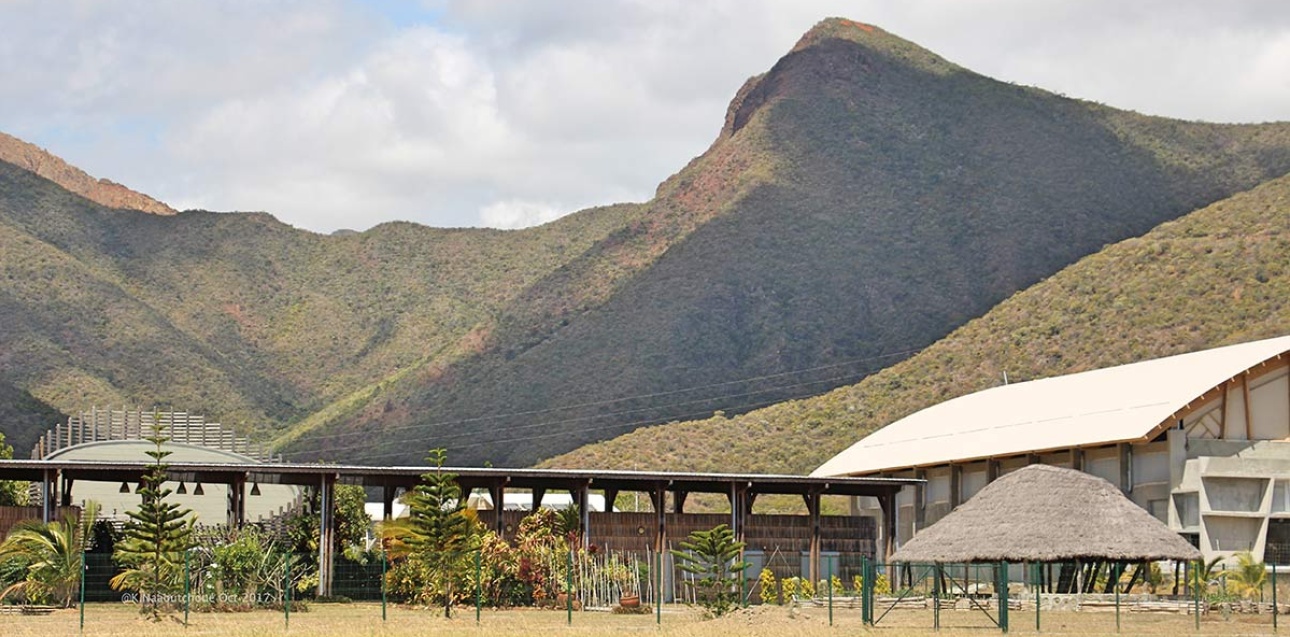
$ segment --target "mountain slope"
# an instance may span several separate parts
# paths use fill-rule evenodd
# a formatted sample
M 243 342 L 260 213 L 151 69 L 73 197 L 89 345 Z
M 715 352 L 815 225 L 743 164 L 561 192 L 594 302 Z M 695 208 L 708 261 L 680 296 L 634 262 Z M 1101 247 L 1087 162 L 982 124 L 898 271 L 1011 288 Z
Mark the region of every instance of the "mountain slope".
M 94 405 L 161 405 L 198 412 L 262 436 L 417 362 L 471 345 L 473 328 L 503 306 L 523 287 L 623 222 L 633 206 L 599 208 L 533 231 L 439 230 L 404 223 L 383 225 L 364 233 L 325 237 L 291 228 L 264 214 L 186 212 L 167 217 L 104 208 L 10 163 L 0 162 L 0 337 L 0 384 L 28 398 L 0 408 L 5 433 L 22 454 L 41 429 L 51 426 L 50 411 L 68 413 Z
M 810 399 L 787 402 L 731 418 L 720 417 L 648 428 L 554 458 L 542 466 L 804 473 L 811 470 L 868 433 L 919 409 L 1001 383 L 1005 372 L 1012 381 L 1049 377 L 1290 333 L 1290 179 L 1287 175 L 1158 227 L 1142 236 L 1112 245 L 1016 295 L 915 356 L 852 385 Z
M 195 411 L 281 445 L 297 459 L 419 463 L 427 447 L 447 446 L 455 462 L 524 465 L 643 425 L 741 411 L 846 385 L 908 356 L 1016 292 L 1101 248 L 1290 170 L 1290 125 L 1211 125 L 1146 117 L 989 80 L 872 26 L 834 19 L 821 23 L 767 73 L 749 80 L 733 99 L 720 133 L 707 151 L 665 182 L 650 202 L 592 209 L 526 231 L 444 230 L 394 222 L 360 233 L 324 237 L 288 227 L 265 214 L 190 212 L 161 216 L 101 206 L 17 166 L 0 161 L 0 391 L 16 398 L 0 410 L 0 425 L 15 444 L 54 413 L 108 404 L 159 405 Z
M 640 217 L 532 287 L 490 327 L 482 349 L 434 375 L 410 374 L 392 383 L 381 397 L 385 408 L 352 410 L 344 418 L 312 420 L 287 449 L 301 457 L 417 461 L 427 445 L 446 445 L 458 462 L 525 465 L 590 440 L 609 438 L 644 424 L 700 417 L 718 410 L 741 411 L 853 382 L 925 346 L 1014 293 L 1090 253 L 1290 169 L 1290 125 L 1236 126 L 1178 122 L 1128 113 L 984 78 L 874 27 L 840 19 L 822 22 L 766 74 L 750 80 L 732 102 L 722 133 L 707 153 L 664 184 Z
M 0 161 L 7 162 L 50 180 L 70 191 L 109 208 L 131 209 L 154 214 L 173 215 L 176 211 L 164 203 L 106 179 L 96 179 L 45 150 L 34 145 L 0 132 Z

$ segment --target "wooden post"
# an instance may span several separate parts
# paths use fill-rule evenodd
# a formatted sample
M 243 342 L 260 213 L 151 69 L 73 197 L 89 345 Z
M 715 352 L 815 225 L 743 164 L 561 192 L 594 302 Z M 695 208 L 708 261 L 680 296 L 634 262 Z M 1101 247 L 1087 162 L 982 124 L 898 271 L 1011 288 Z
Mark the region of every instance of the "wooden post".
M 500 537 L 505 537 L 504 532 L 505 527 L 503 518 L 505 491 L 505 480 L 501 481 L 495 481 L 488 486 L 490 497 L 492 500 L 494 515 L 494 530 Z
M 332 589 L 333 566 L 334 522 L 334 494 L 335 474 L 325 474 L 320 477 L 320 509 L 319 513 L 320 521 L 319 556 L 319 578 L 317 592 L 318 596 L 330 596 Z
M 396 487 L 388 484 L 383 486 L 382 490 L 383 520 L 388 521 L 393 520 L 393 505 L 396 498 Z
M 1252 417 L 1251 400 L 1249 388 L 1249 375 L 1248 371 L 1241 376 L 1241 384 L 1243 395 L 1244 416 L 1245 424 L 1245 440 L 1253 440 L 1252 429 Z
M 588 548 L 590 544 L 590 508 L 589 504 L 590 482 L 584 482 L 577 490 L 577 499 L 579 508 L 580 530 L 583 549 Z
M 810 530 L 809 557 L 808 557 L 810 581 L 813 585 L 819 581 L 821 544 L 820 511 L 820 492 L 812 490 L 804 495 L 808 511 Z

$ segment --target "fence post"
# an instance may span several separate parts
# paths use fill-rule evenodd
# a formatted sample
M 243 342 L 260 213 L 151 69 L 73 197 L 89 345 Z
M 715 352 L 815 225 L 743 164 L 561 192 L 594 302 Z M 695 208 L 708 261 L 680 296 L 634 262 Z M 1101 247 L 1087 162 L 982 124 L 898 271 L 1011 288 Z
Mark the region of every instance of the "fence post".
M 1035 628 L 1037 634 L 1041 631 L 1041 595 L 1043 587 L 1043 563 L 1034 563 L 1033 576 L 1035 591 Z
M 865 625 L 873 625 L 874 604 L 873 593 L 875 589 L 873 578 L 876 571 L 875 567 L 872 561 L 866 556 L 862 564 L 862 614 Z
M 1120 597 L 1120 578 L 1122 577 L 1123 563 L 1116 563 L 1111 570 L 1115 577 L 1113 587 L 1115 594 L 1115 608 L 1117 633 L 1121 632 Z M 1147 576 L 1150 576 L 1148 572 Z
M 934 565 L 933 599 L 934 615 L 934 630 L 939 632 L 940 626 L 940 598 L 941 572 L 942 566 L 939 562 Z
M 285 552 L 285 574 L 284 597 L 284 629 L 289 629 L 289 623 L 291 600 L 291 554 L 289 548 Z
M 185 549 L 184 554 L 184 626 L 187 627 L 189 622 L 190 601 L 191 595 L 190 564 L 190 550 Z
M 475 607 L 476 613 L 476 624 L 480 623 L 481 615 L 482 578 L 481 552 L 476 550 L 475 555 L 476 585 Z
M 83 634 L 84 627 L 85 599 L 86 578 L 88 571 L 88 564 L 86 560 L 86 552 L 85 548 L 86 538 L 82 537 L 81 557 L 82 567 L 80 576 L 79 613 L 80 630 Z M 185 617 L 185 625 L 187 622 L 187 617 Z M 82 536 L 84 535 L 84 531 L 82 531 Z
M 662 570 L 663 566 L 662 551 L 657 551 L 656 556 L 657 566 L 655 576 L 656 581 L 655 598 L 656 624 L 661 625 L 661 611 L 663 595 L 662 589 L 663 587 L 663 575 Z
M 828 576 L 828 607 L 829 625 L 833 626 L 833 570 L 832 559 L 828 563 L 827 578 Z
M 1277 603 L 1277 566 L 1274 562 L 1271 566 L 1272 602 L 1272 613 L 1273 631 L 1277 633 L 1278 625 L 1278 619 L 1279 609 Z
M 384 537 L 381 543 L 381 598 L 382 620 L 384 623 L 387 618 L 387 547 Z
M 998 591 L 999 607 L 999 622 L 1001 630 L 1004 634 L 1008 632 L 1008 563 L 1005 561 L 999 563 Z
M 1204 559 L 1197 560 L 1195 573 L 1193 590 L 1194 604 L 1195 630 L 1199 631 L 1200 627 L 1200 593 L 1202 586 L 1207 586 L 1207 582 L 1202 582 L 1203 572 L 1201 565 Z

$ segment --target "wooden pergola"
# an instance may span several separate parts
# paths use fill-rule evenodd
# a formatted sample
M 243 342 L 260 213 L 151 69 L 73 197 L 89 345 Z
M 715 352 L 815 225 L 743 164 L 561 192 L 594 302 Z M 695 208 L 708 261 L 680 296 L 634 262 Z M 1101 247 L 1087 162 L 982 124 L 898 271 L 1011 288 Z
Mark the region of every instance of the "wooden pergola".
M 689 493 L 725 494 L 731 505 L 730 527 L 742 541 L 754 500 L 760 495 L 781 494 L 800 495 L 806 504 L 811 532 L 810 553 L 810 578 L 818 581 L 820 570 L 820 501 L 824 495 L 877 497 L 884 512 L 882 555 L 888 558 L 894 551 L 896 494 L 906 485 L 921 484 L 921 480 L 894 478 L 811 477 L 788 475 L 665 472 L 521 469 L 454 467 L 443 470 L 454 475 L 463 492 L 484 488 L 499 508 L 508 489 L 531 491 L 535 508 L 547 491 L 568 491 L 581 512 L 584 542 L 589 539 L 587 496 L 593 490 L 603 492 L 606 503 L 612 503 L 620 492 L 648 493 L 655 513 L 655 550 L 665 551 L 668 534 L 665 506 L 667 495 L 671 493 L 674 513 L 682 513 Z M 333 554 L 331 536 L 334 525 L 333 497 L 335 484 L 357 485 L 382 490 L 385 518 L 391 517 L 396 496 L 418 484 L 421 475 L 436 470 L 428 466 L 381 466 L 274 463 L 170 463 L 167 474 L 170 480 L 229 485 L 234 524 L 244 523 L 246 483 L 299 485 L 317 489 L 320 497 L 319 595 L 331 594 Z M 43 518 L 51 522 L 58 506 L 70 506 L 75 482 L 136 482 L 147 472 L 147 461 L 0 460 L 0 480 L 22 480 L 41 484 Z M 503 518 L 497 514 L 494 521 L 500 532 Z

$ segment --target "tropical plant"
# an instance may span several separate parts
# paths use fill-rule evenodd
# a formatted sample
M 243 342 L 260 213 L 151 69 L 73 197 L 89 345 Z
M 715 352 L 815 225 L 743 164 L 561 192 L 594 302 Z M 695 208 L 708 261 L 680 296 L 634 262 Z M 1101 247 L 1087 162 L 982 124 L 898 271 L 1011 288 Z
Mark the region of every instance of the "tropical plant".
M 0 561 L 18 567 L 23 579 L 0 592 L 0 599 L 16 593 L 28 600 L 44 603 L 56 603 L 68 608 L 73 604 L 74 594 L 83 572 L 83 555 L 93 522 L 100 508 L 94 501 L 88 501 L 78 518 L 72 511 L 65 512 L 62 520 L 48 523 L 32 520 L 19 522 L 0 545 Z
M 26 483 L 19 481 L 0 481 L 0 506 L 24 506 L 28 504 L 29 497 Z M 13 457 L 13 448 L 5 442 L 5 435 L 0 431 L 0 459 L 9 459 Z
M 427 460 L 436 468 L 421 476 L 422 481 L 405 497 L 410 509 L 407 543 L 412 550 L 412 559 L 424 567 L 426 580 L 418 600 L 425 604 L 437 598 L 444 604 L 444 617 L 450 617 L 454 594 L 453 574 L 471 551 L 478 550 L 477 544 L 472 547 L 470 519 L 464 514 L 466 504 L 454 475 L 443 470 L 446 454 L 445 449 L 432 449 Z
M 164 487 L 168 465 L 164 459 L 172 453 L 164 449 L 166 425 L 160 422 L 159 414 L 154 413 L 151 435 L 147 439 L 155 448 L 145 453 L 152 459 L 141 481 L 141 503 L 137 510 L 129 511 L 123 539 L 115 547 L 114 560 L 126 568 L 108 582 L 114 590 L 134 590 L 140 594 L 140 613 L 150 615 L 154 621 L 160 620 L 160 602 L 168 599 L 167 595 L 176 592 L 182 580 L 185 551 L 193 546 L 192 536 L 194 521 L 190 511 L 166 500 L 173 490 Z
M 774 574 L 772 570 L 768 568 L 763 568 L 758 578 L 760 589 L 759 595 L 763 604 L 779 604 L 777 582 Z
M 680 544 L 680 549 L 671 551 L 676 561 L 677 567 L 686 572 L 697 576 L 697 580 L 685 582 L 696 590 L 696 598 L 709 612 L 719 616 L 730 610 L 733 604 L 738 601 L 738 593 L 735 587 L 750 564 L 740 559 L 746 544 L 736 540 L 733 532 L 725 523 L 706 531 L 698 530 L 690 533 L 687 539 Z
M 1208 562 L 1202 562 L 1199 568 L 1194 564 L 1190 570 L 1189 581 L 1189 585 L 1194 589 L 1198 588 L 1203 591 L 1207 591 L 1210 583 L 1216 579 L 1215 572 L 1218 566 L 1222 561 L 1222 557 L 1216 557 Z
M 1261 601 L 1263 594 L 1263 589 L 1267 581 L 1266 563 L 1255 561 L 1251 552 L 1244 551 L 1236 554 L 1237 563 L 1235 568 L 1228 571 L 1228 581 L 1235 586 L 1232 592 L 1248 599 L 1257 596 Z

